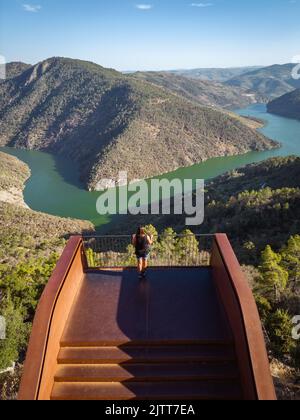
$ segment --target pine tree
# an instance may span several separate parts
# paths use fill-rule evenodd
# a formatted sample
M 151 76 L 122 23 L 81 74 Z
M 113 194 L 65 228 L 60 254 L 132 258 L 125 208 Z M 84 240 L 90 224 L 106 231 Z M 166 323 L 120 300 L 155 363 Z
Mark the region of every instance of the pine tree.
M 296 343 L 293 339 L 291 334 L 293 326 L 291 318 L 288 312 L 282 309 L 278 309 L 274 314 L 271 314 L 267 322 L 267 325 L 271 341 L 271 346 L 276 356 L 282 357 L 283 355 L 291 353 L 296 347 Z
M 180 264 L 188 266 L 192 265 L 196 265 L 199 260 L 199 243 L 196 238 L 195 234 L 191 230 L 187 229 L 182 232 L 182 234 L 178 240 L 176 247 L 176 251 L 178 258 Z
M 257 291 L 264 296 L 271 302 L 279 302 L 282 294 L 287 286 L 289 276 L 287 271 L 280 265 L 282 259 L 281 255 L 275 253 L 269 245 L 268 245 L 262 253 L 261 261 L 261 265 L 259 268 L 261 276 L 258 280 Z
M 24 315 L 21 306 L 16 307 L 13 302 L 9 294 L 8 294 L 5 299 L 1 302 L 0 315 L 4 317 L 6 321 L 6 340 L 0 340 L 0 370 L 2 370 L 12 366 L 13 363 L 18 361 L 20 352 L 26 348 L 30 328 L 30 324 L 24 322 Z
M 151 247 L 151 255 L 150 264 L 155 265 L 159 265 L 161 261 L 161 251 L 160 244 L 158 240 L 158 236 L 159 238 L 158 232 L 154 226 L 150 224 L 151 225 L 146 225 L 144 228 L 146 234 L 150 236 L 153 236 L 153 241 L 154 241 Z
M 297 235 L 290 238 L 287 245 L 283 249 L 281 253 L 282 259 L 282 266 L 288 271 L 291 284 L 292 292 L 296 292 L 300 284 L 300 235 Z
M 165 265 L 176 265 L 177 261 L 176 249 L 178 238 L 177 240 L 177 235 L 175 231 L 171 228 L 166 228 L 168 229 L 165 229 L 161 236 L 160 241 L 160 252 L 162 257 L 166 263 Z
M 134 246 L 130 244 L 129 246 L 128 244 L 126 255 L 125 253 L 124 264 L 127 267 L 131 267 L 136 266 L 136 259 L 135 250 Z
M 149 224 L 151 225 L 146 225 L 144 228 L 145 233 L 150 236 L 153 236 L 154 237 L 154 241 L 157 241 L 158 237 L 158 233 L 156 229 L 153 225 Z

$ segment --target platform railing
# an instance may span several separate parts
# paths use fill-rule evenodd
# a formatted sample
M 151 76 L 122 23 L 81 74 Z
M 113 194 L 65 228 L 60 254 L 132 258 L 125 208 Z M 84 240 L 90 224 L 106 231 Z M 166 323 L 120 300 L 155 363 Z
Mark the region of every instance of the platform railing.
M 204 267 L 210 265 L 212 248 L 214 239 L 214 235 L 178 234 L 163 234 L 154 237 L 154 242 L 150 249 L 149 265 L 153 267 Z M 132 237 L 129 235 L 99 235 L 97 236 L 85 236 L 83 239 L 83 245 L 88 269 L 94 269 L 132 267 L 136 266 L 136 260 L 135 249 L 132 243 Z

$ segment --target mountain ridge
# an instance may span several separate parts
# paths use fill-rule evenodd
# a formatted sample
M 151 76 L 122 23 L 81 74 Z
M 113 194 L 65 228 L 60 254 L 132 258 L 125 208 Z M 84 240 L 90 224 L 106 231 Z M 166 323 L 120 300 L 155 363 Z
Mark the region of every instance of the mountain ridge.
M 274 99 L 294 90 L 300 86 L 300 80 L 293 79 L 292 74 L 295 64 L 291 63 L 281 65 L 277 64 L 246 73 L 240 76 L 231 79 L 225 82 L 226 85 L 238 87 L 243 89 L 250 93 L 256 94 L 257 100 L 261 100 L 268 103 L 270 100 Z
M 11 79 L 18 76 L 19 75 L 23 72 L 31 67 L 31 65 L 26 63 L 20 62 L 10 62 L 5 65 L 6 67 L 6 79 Z
M 162 88 L 167 89 L 176 94 L 183 96 L 187 99 L 204 106 L 221 107 L 227 109 L 234 109 L 246 107 L 254 102 L 253 98 L 245 92 L 238 88 L 227 86 L 220 83 L 196 79 L 192 79 L 187 77 L 165 72 L 138 72 L 131 74 L 132 77 L 146 81 Z
M 95 189 L 99 180 L 105 178 L 117 180 L 120 171 L 128 170 L 128 180 L 146 178 L 172 171 L 180 167 L 194 164 L 212 157 L 245 153 L 251 150 L 263 150 L 276 147 L 277 143 L 268 139 L 261 134 L 246 126 L 240 121 L 216 110 L 200 106 L 182 97 L 163 90 L 158 87 L 122 74 L 112 69 L 106 69 L 94 63 L 58 57 L 53 57 L 31 67 L 12 79 L 0 84 L 0 144 L 29 149 L 43 150 L 68 156 L 79 163 L 81 178 L 88 189 Z
M 286 117 L 300 120 L 300 89 L 297 89 L 280 97 L 268 103 L 267 108 L 268 112 L 271 113 Z
M 165 71 L 166 73 L 170 73 L 179 75 L 194 79 L 197 79 L 205 81 L 225 82 L 233 77 L 235 77 L 256 69 L 262 68 L 262 66 L 244 66 L 240 67 L 208 68 L 182 69 Z

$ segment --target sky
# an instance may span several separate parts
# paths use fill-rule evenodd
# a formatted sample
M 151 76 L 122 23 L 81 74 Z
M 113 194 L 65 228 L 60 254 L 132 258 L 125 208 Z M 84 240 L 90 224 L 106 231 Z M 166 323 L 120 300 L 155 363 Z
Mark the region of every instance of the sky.
M 123 71 L 184 69 L 206 67 L 237 67 L 241 66 L 281 64 L 289 62 L 296 56 L 300 56 L 300 0 L 135 0 L 0 0 L 0 54 L 8 61 L 21 61 L 32 64 L 54 56 L 70 57 L 92 61 L 107 67 Z

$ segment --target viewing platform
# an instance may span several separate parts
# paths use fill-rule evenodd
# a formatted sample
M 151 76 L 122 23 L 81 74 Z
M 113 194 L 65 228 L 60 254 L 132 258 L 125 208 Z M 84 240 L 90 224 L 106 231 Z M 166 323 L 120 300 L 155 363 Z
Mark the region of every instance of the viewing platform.
M 129 237 L 71 237 L 45 290 L 38 306 L 30 341 L 19 396 L 21 400 L 276 400 L 261 324 L 253 296 L 225 234 L 212 236 L 185 236 L 157 242 L 153 247 L 151 265 L 146 280 L 139 280 L 135 269 L 130 265 L 134 263 Z

